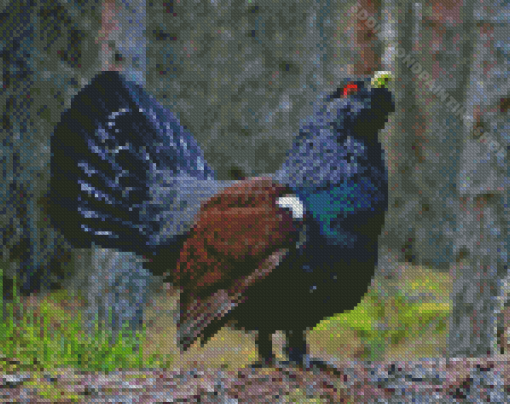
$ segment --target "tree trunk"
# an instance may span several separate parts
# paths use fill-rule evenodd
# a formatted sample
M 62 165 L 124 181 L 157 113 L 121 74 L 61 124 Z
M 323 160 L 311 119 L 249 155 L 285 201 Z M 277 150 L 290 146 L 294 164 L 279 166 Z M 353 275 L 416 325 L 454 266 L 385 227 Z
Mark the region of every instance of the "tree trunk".
M 85 324 L 89 332 L 93 332 L 94 320 L 98 320 L 117 333 L 126 322 L 129 331 L 139 330 L 144 318 L 143 306 L 147 304 L 150 293 L 155 280 L 143 264 L 143 260 L 134 254 L 94 246 L 89 249 L 73 249 L 72 256 L 73 275 L 64 282 L 66 288 L 74 293 L 79 293 L 86 298 Z M 146 39 L 145 35 L 146 25 L 145 0 L 130 1 L 129 3 L 112 0 L 106 0 L 103 4 L 101 19 L 101 28 L 98 33 L 97 42 L 101 47 L 100 58 L 103 71 L 118 71 L 123 73 L 127 79 L 144 87 L 146 83 Z
M 454 276 L 453 313 L 450 325 L 449 356 L 483 356 L 499 353 L 496 328 L 499 317 L 499 334 L 504 332 L 502 309 L 506 292 L 504 287 L 508 272 L 508 160 L 509 126 L 508 113 L 504 107 L 508 102 L 509 93 L 508 70 L 508 53 L 504 56 L 504 42 L 508 37 L 508 17 L 510 8 L 497 1 L 490 5 L 479 2 L 474 6 L 474 45 L 469 66 L 470 70 L 470 79 L 465 98 L 464 141 L 463 150 L 457 184 L 460 198 L 460 205 L 458 225 L 459 233 L 456 244 L 457 262 L 451 269 Z
M 70 261 L 69 246 L 59 234 L 49 224 L 45 209 L 46 200 L 44 196 L 49 179 L 50 137 L 63 109 L 69 106 L 73 95 L 87 83 L 90 73 L 99 71 L 98 46 L 93 35 L 100 29 L 95 23 L 99 18 L 93 5 L 68 4 L 64 7 L 55 2 L 19 1 L 13 0 L 4 6 L 0 15 L 0 35 L 3 39 L 1 48 L 2 62 L 2 86 L 0 90 L 0 130 L 1 144 L 0 219 L 0 263 L 7 279 L 17 276 L 25 293 L 49 289 L 66 277 L 66 263 Z

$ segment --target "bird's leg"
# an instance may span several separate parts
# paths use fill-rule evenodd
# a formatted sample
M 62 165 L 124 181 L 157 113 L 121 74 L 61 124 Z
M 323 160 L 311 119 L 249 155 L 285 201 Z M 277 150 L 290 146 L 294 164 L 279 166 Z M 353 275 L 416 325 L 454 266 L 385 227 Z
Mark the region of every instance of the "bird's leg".
M 263 330 L 259 330 L 256 339 L 256 343 L 258 351 L 259 356 L 259 360 L 252 367 L 258 367 L 271 366 L 275 364 L 275 357 L 273 353 L 272 346 L 272 332 Z
M 305 370 L 316 369 L 320 371 L 324 371 L 339 375 L 338 370 L 333 365 L 319 359 L 311 357 L 306 342 L 306 335 L 305 331 L 299 330 L 286 331 L 287 342 L 286 343 L 285 352 L 288 356 L 289 360 L 288 364 L 300 367 Z M 281 364 L 286 364 L 285 362 Z
M 307 347 L 305 333 L 303 330 L 290 330 L 286 332 L 286 343 L 285 352 L 288 356 L 289 362 L 294 365 L 306 365 L 307 357 Z

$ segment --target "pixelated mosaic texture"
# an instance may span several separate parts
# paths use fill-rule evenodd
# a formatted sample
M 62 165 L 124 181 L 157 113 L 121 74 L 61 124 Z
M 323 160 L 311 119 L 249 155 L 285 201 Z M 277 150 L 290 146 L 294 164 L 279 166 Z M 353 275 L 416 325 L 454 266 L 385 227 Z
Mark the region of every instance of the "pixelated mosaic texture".
M 207 159 L 223 179 L 274 171 L 282 160 L 301 119 L 309 115 L 317 86 L 333 87 L 336 80 L 344 75 L 342 69 L 355 51 L 345 33 L 337 32 L 338 40 L 328 46 L 334 26 L 322 17 L 336 12 L 315 5 L 305 14 L 297 6 L 266 7 L 261 3 L 239 10 L 241 29 L 228 29 L 237 10 L 227 3 L 204 2 L 204 11 L 187 9 L 181 4 L 155 2 L 147 6 L 147 89 L 176 113 L 197 139 Z M 2 211 L 3 266 L 10 276 L 23 268 L 39 272 L 42 279 L 57 282 L 66 277 L 69 247 L 46 222 L 41 200 L 49 179 L 49 137 L 64 108 L 69 106 L 72 98 L 102 67 L 95 35 L 99 31 L 100 9 L 97 2 L 57 4 L 30 2 L 4 2 L 2 13 L 2 53 L 4 57 L 2 100 L 2 151 L 4 180 L 1 185 L 6 208 Z M 413 84 L 413 73 L 400 65 L 400 76 L 407 85 L 396 88 L 397 105 L 413 106 L 396 112 L 388 164 L 391 183 L 398 184 L 398 192 L 390 192 L 390 208 L 381 244 L 381 265 L 390 266 L 389 261 L 405 261 L 447 270 L 452 262 L 465 261 L 475 266 L 493 262 L 495 248 L 502 256 L 495 265 L 501 273 L 508 243 L 507 231 L 503 224 L 508 221 L 499 197 L 501 189 L 506 192 L 507 164 L 497 160 L 487 144 L 477 142 L 442 101 Z M 494 112 L 483 113 L 479 123 L 486 126 L 497 143 L 507 148 L 508 116 L 508 78 L 503 67 L 508 61 L 504 38 L 506 27 L 484 12 L 471 9 L 468 3 L 467 16 L 471 13 L 483 23 L 480 27 L 478 61 L 458 63 L 471 38 L 464 36 L 454 42 L 461 20 L 456 20 L 439 34 L 426 30 L 431 45 L 429 53 L 413 54 L 430 71 L 434 71 L 436 81 L 460 100 L 466 87 L 470 106 L 494 107 Z M 463 188 L 469 216 L 458 201 L 457 188 L 466 177 L 472 182 Z M 479 61 L 496 67 L 492 70 L 472 69 L 472 78 L 466 79 L 468 65 L 480 66 Z M 406 47 L 413 49 L 412 39 L 421 35 L 409 26 Z M 425 8 L 422 19 L 442 19 Z M 438 71 L 433 62 L 434 56 L 443 57 Z M 308 27 L 303 15 L 320 22 Z M 246 72 L 243 77 L 232 81 L 233 72 Z M 494 29 L 495 36 L 485 36 L 486 28 Z M 483 212 L 482 222 L 475 220 L 476 212 Z M 291 35 L 285 35 L 284 24 L 289 24 Z M 166 13 L 175 17 L 170 24 L 165 18 Z M 343 19 L 330 19 L 342 25 Z M 458 173 L 469 174 L 457 180 Z

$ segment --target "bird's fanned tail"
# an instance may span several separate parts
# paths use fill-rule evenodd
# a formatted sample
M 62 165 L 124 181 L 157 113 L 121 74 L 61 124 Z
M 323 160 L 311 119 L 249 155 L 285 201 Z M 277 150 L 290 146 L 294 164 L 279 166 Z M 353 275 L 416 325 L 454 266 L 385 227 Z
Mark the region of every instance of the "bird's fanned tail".
M 143 255 L 158 248 L 162 242 L 171 243 L 172 237 L 185 233 L 191 224 L 185 223 L 180 227 L 179 215 L 170 216 L 172 211 L 180 212 L 186 203 L 198 199 L 205 199 L 222 189 L 214 181 L 214 172 L 205 161 L 203 153 L 192 135 L 181 126 L 177 118 L 137 85 L 126 80 L 117 72 L 101 72 L 74 97 L 70 108 L 63 113 L 51 139 L 51 149 L 50 216 L 54 225 L 62 230 L 67 239 L 76 247 L 89 247 L 92 241 L 101 246 L 136 252 Z M 162 216 L 172 220 L 172 227 L 165 233 L 162 229 Z M 188 206 L 189 223 L 200 205 Z M 178 189 L 189 196 L 187 200 L 182 199 Z M 188 195 L 195 194 L 196 198 Z

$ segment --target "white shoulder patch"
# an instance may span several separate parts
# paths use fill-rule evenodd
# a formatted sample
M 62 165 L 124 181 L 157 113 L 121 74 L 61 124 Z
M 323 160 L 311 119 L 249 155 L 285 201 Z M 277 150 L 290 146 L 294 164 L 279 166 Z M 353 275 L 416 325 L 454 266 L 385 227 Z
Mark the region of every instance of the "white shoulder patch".
M 282 208 L 287 208 L 291 210 L 293 218 L 301 220 L 304 216 L 304 205 L 300 199 L 295 195 L 285 195 L 277 199 L 276 203 Z

